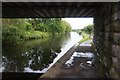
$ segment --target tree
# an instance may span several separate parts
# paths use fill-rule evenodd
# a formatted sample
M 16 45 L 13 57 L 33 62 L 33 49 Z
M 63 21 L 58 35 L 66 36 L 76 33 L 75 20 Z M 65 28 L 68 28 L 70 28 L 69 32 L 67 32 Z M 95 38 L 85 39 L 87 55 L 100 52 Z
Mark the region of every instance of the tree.
M 82 30 L 85 32 L 89 34 L 93 33 L 93 25 L 92 24 L 87 26 Z
M 2 39 L 4 44 L 4 42 L 7 44 L 12 43 L 10 44 L 14 44 L 20 41 L 29 40 L 27 39 L 43 38 L 43 36 L 48 36 L 52 34 L 54 36 L 56 34 L 64 33 L 69 32 L 71 31 L 71 27 L 70 24 L 60 18 L 29 18 L 25 19 L 2 19 L 2 24 L 3 22 L 2 29 L 3 33 L 2 31 L 3 37 Z
M 63 33 L 68 32 L 72 31 L 71 30 L 71 25 L 64 20 L 63 21 L 62 19 L 61 24 L 63 28 Z

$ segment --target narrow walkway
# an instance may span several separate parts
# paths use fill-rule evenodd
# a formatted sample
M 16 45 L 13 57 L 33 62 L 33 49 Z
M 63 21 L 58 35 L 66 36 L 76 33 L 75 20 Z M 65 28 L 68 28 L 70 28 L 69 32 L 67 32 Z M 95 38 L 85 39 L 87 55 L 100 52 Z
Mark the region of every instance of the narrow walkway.
M 92 53 L 92 47 L 90 46 L 82 46 L 76 47 L 78 46 L 74 46 L 69 50 L 68 51 L 68 52 L 55 63 L 46 73 L 41 76 L 38 80 L 42 80 L 42 78 L 102 78 L 102 77 L 98 72 L 98 71 L 93 63 L 94 63 L 94 55 Z

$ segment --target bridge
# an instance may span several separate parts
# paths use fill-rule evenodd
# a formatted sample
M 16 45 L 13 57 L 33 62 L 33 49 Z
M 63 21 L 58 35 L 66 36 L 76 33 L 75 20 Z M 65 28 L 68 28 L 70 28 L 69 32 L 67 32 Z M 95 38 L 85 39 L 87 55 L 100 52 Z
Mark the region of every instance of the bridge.
M 13 18 L 17 17 L 16 18 L 22 17 L 29 18 L 31 17 L 42 18 L 62 17 L 60 18 L 67 17 L 94 17 L 96 12 L 97 9 L 98 11 L 98 7 L 104 3 L 93 2 L 89 3 L 89 2 L 82 3 L 78 2 L 68 2 L 70 3 L 62 2 L 49 2 L 51 3 L 47 2 L 48 3 L 44 2 L 24 2 L 14 3 L 10 2 L 12 3 L 5 3 L 1 4 L 4 6 L 2 6 L 3 10 L 3 18 L 10 18 L 15 17 Z
M 78 18 L 83 17 L 93 17 L 94 19 L 94 37 L 93 41 L 94 47 L 94 52 L 97 57 L 97 62 L 96 64 L 100 66 L 98 68 L 102 74 L 106 75 L 106 77 L 111 78 L 120 78 L 120 3 L 118 2 L 14 2 L 6 3 L 8 2 L 3 2 L 2 5 L 2 18 L 63 18 L 67 17 L 69 18 L 74 17 Z

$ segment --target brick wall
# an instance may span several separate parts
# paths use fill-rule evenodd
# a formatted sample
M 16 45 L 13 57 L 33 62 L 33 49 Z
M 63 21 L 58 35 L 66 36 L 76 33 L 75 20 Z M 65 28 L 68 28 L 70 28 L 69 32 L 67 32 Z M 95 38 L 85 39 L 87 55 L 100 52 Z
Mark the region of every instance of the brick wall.
M 106 77 L 115 78 L 116 78 L 120 77 L 120 4 L 118 3 L 104 3 L 96 10 L 98 10 L 95 17 L 94 18 L 94 41 L 95 49 L 95 53 L 97 56 L 96 64 L 97 64 L 99 69 L 102 74 L 106 75 Z

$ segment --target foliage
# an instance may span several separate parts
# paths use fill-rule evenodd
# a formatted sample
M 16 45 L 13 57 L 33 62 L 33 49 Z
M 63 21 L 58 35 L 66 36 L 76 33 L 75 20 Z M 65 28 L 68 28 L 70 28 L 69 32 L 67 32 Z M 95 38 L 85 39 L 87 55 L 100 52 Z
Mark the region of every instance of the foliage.
M 61 25 L 63 29 L 63 33 L 68 32 L 72 31 L 71 30 L 71 25 L 64 20 L 62 20 L 61 23 Z
M 43 38 L 49 36 L 49 34 L 44 32 L 36 31 L 32 32 L 26 31 L 24 34 L 24 39 L 26 40 L 30 39 L 34 39 Z
M 26 31 L 30 31 L 33 30 L 32 25 L 29 23 L 27 23 L 26 26 Z
M 80 30 L 76 32 L 81 35 L 82 33 L 82 31 Z
M 71 31 L 71 27 L 70 24 L 63 20 L 60 19 L 62 18 L 42 18 L 44 19 L 38 18 L 32 18 L 28 21 L 32 26 L 33 24 L 33 28 L 36 30 L 44 32 L 47 32 L 53 35 L 58 33 L 62 33 L 69 32 Z
M 31 18 L 23 19 L 19 19 L 15 18 L 17 19 L 2 19 L 2 31 L 3 39 L 2 37 L 3 43 L 4 44 L 10 44 L 14 45 L 26 40 L 33 39 L 42 38 L 57 34 L 65 33 L 66 32 L 70 32 L 71 30 L 71 26 L 65 21 L 64 21 L 60 18 Z
M 93 25 L 92 24 L 87 26 L 81 31 L 83 31 L 88 34 L 92 34 L 93 32 Z
M 78 46 L 85 41 L 92 39 L 89 35 L 86 34 L 94 35 L 93 34 L 93 25 L 89 25 L 80 30 L 75 31 L 84 37 L 83 38 L 80 42 L 79 40 L 79 45 Z
M 84 33 L 88 34 L 93 35 L 93 24 L 86 26 L 82 29 L 76 29 L 71 31 L 73 31 L 79 33 L 81 35 L 83 33 Z
M 22 42 L 24 30 L 25 29 L 26 19 L 22 20 L 24 19 L 2 19 L 2 38 L 3 44 L 6 43 L 6 44 L 10 44 L 14 45 L 19 43 L 21 40 Z

